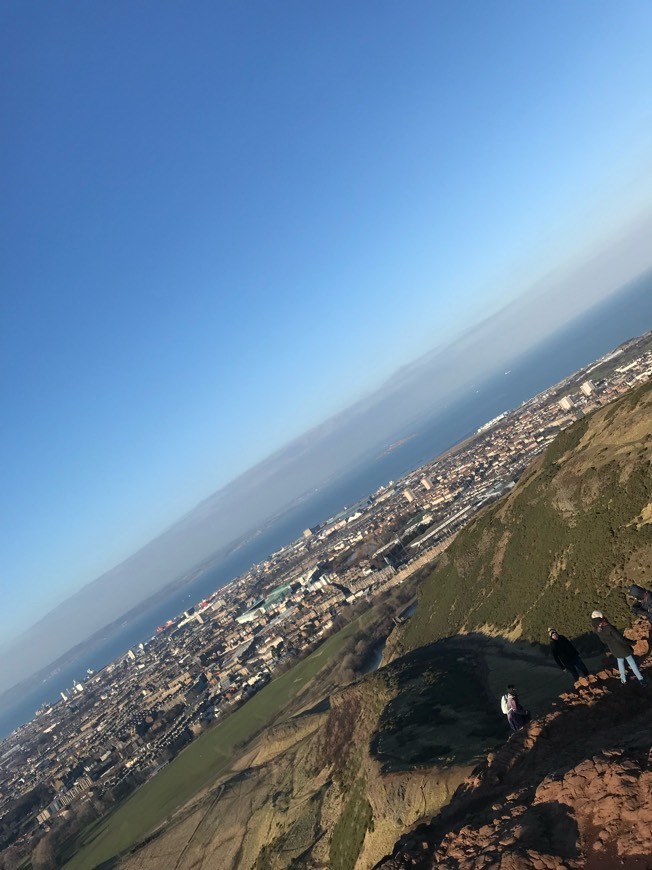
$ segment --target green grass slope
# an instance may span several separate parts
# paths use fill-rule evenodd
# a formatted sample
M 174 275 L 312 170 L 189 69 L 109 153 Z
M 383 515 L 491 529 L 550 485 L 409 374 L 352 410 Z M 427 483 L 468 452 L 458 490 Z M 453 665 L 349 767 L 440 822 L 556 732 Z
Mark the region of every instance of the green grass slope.
M 238 747 L 271 721 L 274 717 L 315 675 L 331 658 L 339 653 L 345 641 L 358 629 L 358 620 L 324 642 L 315 652 L 269 684 L 228 718 L 207 731 L 191 744 L 174 760 L 114 811 L 83 832 L 78 841 L 69 847 L 76 852 L 65 865 L 68 870 L 86 870 L 107 861 L 161 824 L 168 815 L 226 770 Z
M 407 827 L 438 812 L 488 749 L 494 749 L 509 733 L 498 700 L 507 679 L 516 679 L 529 707 L 542 710 L 569 682 L 540 650 L 522 650 L 523 645 L 492 638 L 465 635 L 417 649 L 389 665 L 332 692 L 330 706 L 317 713 L 300 712 L 261 733 L 231 767 L 230 774 L 184 808 L 118 864 L 125 870 L 156 870 L 167 866 L 183 870 L 200 867 L 237 868 L 241 870 L 305 870 L 316 867 L 344 870 L 374 866 Z M 90 868 L 98 859 L 90 850 L 83 856 Z M 106 870 L 118 863 L 110 861 L 99 866 Z
M 561 434 L 508 496 L 482 513 L 452 544 L 439 568 L 425 581 L 417 610 L 400 638 L 399 649 L 406 651 L 459 632 L 477 631 L 534 641 L 547 641 L 547 626 L 554 626 L 569 637 L 579 637 L 591 630 L 590 612 L 600 607 L 621 627 L 630 622 L 624 591 L 630 583 L 652 584 L 652 384 L 645 384 L 608 406 L 593 413 Z

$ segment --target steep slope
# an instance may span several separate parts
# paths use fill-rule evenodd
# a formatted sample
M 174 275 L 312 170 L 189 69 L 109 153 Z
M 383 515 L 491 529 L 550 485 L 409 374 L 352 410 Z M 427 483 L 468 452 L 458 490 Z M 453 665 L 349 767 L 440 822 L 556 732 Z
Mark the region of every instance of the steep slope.
M 647 385 L 569 428 L 532 467 L 509 496 L 485 511 L 452 544 L 441 565 L 425 583 L 415 616 L 392 637 L 393 661 L 375 673 L 330 694 L 330 698 L 260 735 L 223 779 L 123 861 L 124 870 L 149 870 L 163 865 L 185 870 L 222 866 L 252 870 L 313 869 L 366 870 L 391 851 L 398 836 L 424 819 L 437 818 L 400 847 L 391 866 L 475 867 L 478 854 L 505 867 L 587 866 L 588 856 L 613 849 L 616 835 L 627 841 L 628 814 L 647 793 L 644 722 L 650 718 L 652 697 L 634 688 L 617 686 L 607 671 L 587 682 L 578 695 L 566 695 L 550 713 L 549 704 L 568 681 L 529 640 L 547 641 L 547 626 L 554 625 L 568 636 L 581 638 L 590 628 L 590 612 L 599 605 L 620 625 L 630 620 L 622 587 L 633 581 L 646 586 L 652 565 L 652 385 Z M 592 782 L 614 782 L 629 790 L 628 809 L 617 810 L 618 826 L 599 837 L 609 806 L 592 816 L 581 802 L 568 811 L 562 799 L 578 788 L 590 761 Z M 533 711 L 544 716 L 495 752 L 440 813 L 455 790 L 488 750 L 504 744 L 506 726 L 495 701 L 505 683 L 516 679 Z M 627 852 L 628 860 L 647 842 L 637 828 Z M 600 801 L 610 796 L 595 784 L 583 795 Z M 560 846 L 545 840 L 553 828 Z
M 215 783 L 202 797 L 183 808 L 170 823 L 122 859 L 123 870 L 152 870 L 157 867 L 198 868 L 230 867 L 253 870 L 280 870 L 286 868 L 368 869 L 390 850 L 404 829 L 439 812 L 487 750 L 503 741 L 507 729 L 490 686 L 488 661 L 504 653 L 501 642 L 464 636 L 423 648 L 332 694 L 328 710 L 304 713 L 263 732 L 243 754 L 226 777 Z M 533 679 L 546 682 L 549 673 L 557 692 L 563 678 L 540 656 L 533 659 L 516 648 L 512 649 L 512 666 L 533 672 Z
M 423 586 L 417 611 L 394 644 L 395 655 L 456 633 L 475 631 L 537 641 L 547 641 L 547 626 L 554 625 L 566 635 L 578 637 L 590 630 L 589 615 L 598 606 L 623 625 L 629 619 L 623 588 L 633 581 L 645 586 L 652 573 L 652 382 L 585 418 L 561 434 L 507 497 L 483 512 L 451 545 L 440 565 Z
M 595 870 L 619 866 L 639 870 L 652 868 L 652 741 L 650 737 L 651 693 L 635 684 L 621 685 L 611 669 L 580 680 L 576 691 L 562 695 L 549 712 L 513 736 L 474 771 L 444 810 L 429 823 L 420 825 L 400 840 L 391 856 L 376 865 L 383 870 L 444 868 L 448 870 L 470 870 L 492 867 L 508 870 L 542 870 L 546 868 L 585 868 Z M 639 621 L 629 636 L 642 638 L 635 649 L 640 655 L 649 651 L 650 624 Z M 652 658 L 646 655 L 642 664 L 650 677 Z

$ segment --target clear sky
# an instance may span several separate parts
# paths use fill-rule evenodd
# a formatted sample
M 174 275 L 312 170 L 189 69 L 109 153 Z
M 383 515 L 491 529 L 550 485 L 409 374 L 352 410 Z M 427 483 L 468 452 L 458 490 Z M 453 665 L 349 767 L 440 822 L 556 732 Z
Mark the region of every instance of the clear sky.
M 652 7 L 648 2 L 418 2 L 162 2 L 32 2 L 4 3 L 0 12 L 1 197 L 0 202 L 0 399 L 2 411 L 0 509 L 3 638 L 14 636 L 56 603 L 123 559 L 211 493 L 282 445 L 376 389 L 392 372 L 500 309 L 558 269 L 571 269 L 638 227 L 652 201 Z

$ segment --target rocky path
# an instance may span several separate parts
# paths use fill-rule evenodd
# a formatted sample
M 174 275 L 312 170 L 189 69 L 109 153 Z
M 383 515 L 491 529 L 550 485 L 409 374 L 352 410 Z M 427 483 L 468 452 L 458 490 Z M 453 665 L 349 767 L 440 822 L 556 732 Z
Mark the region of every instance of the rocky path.
M 468 870 L 496 867 L 506 870 L 565 868 L 652 870 L 652 659 L 649 655 L 649 624 L 637 623 L 630 635 L 637 640 L 637 651 L 651 684 L 644 690 L 636 681 L 623 686 L 611 670 L 579 680 L 575 691 L 560 696 L 547 713 L 513 736 L 473 772 L 448 805 L 436 818 L 405 835 L 398 843 L 393 855 L 376 865 L 384 870 L 445 868 Z

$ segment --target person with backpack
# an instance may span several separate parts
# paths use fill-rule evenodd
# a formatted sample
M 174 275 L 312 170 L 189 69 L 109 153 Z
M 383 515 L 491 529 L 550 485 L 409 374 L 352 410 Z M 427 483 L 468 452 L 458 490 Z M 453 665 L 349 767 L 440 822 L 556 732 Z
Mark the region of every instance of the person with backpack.
M 632 644 L 611 624 L 601 611 L 595 609 L 591 616 L 592 625 L 595 632 L 603 643 L 616 658 L 620 676 L 621 683 L 625 684 L 627 680 L 625 668 L 625 661 L 627 663 L 642 687 L 648 685 L 638 667 L 633 654 Z
M 548 631 L 550 638 L 550 648 L 555 661 L 562 671 L 567 671 L 571 674 L 574 683 L 581 676 L 588 676 L 589 672 L 579 653 L 570 640 L 566 636 L 559 634 L 555 628 L 549 628 Z
M 507 716 L 509 726 L 512 731 L 517 731 L 530 721 L 531 715 L 519 702 L 517 691 L 515 686 L 511 684 L 507 686 L 507 692 L 501 697 L 501 709 Z

